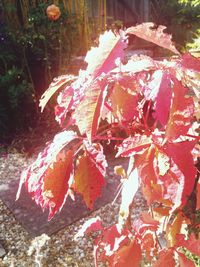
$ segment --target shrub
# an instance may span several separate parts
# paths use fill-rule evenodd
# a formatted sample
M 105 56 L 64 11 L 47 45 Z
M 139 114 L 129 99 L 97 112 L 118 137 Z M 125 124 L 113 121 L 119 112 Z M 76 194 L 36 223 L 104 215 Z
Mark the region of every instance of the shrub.
M 49 220 L 61 210 L 67 196 L 74 198 L 76 193 L 82 196 L 88 208 L 92 209 L 95 201 L 101 194 L 101 190 L 106 181 L 106 172 L 107 162 L 100 141 L 105 140 L 118 140 L 116 157 L 125 157 L 130 160 L 127 171 L 120 167 L 115 167 L 116 174 L 121 176 L 122 182 L 121 202 L 118 223 L 109 227 L 103 227 L 101 218 L 94 218 L 85 224 L 76 237 L 95 231 L 100 231 L 94 242 L 95 267 L 99 260 L 107 262 L 109 266 L 139 266 L 142 261 L 142 257 L 153 266 L 175 266 L 177 261 L 181 266 L 195 266 L 193 261 L 185 256 L 184 248 L 200 257 L 198 236 L 199 232 L 198 223 L 200 187 L 196 168 L 198 152 L 197 144 L 199 139 L 196 129 L 196 99 L 198 95 L 200 65 L 200 61 L 189 54 L 181 55 L 171 41 L 171 37 L 164 32 L 165 27 L 160 26 L 156 29 L 152 23 L 145 23 L 128 29 L 117 34 L 109 31 L 100 36 L 99 46 L 89 51 L 85 59 L 88 64 L 86 70 L 81 70 L 77 78 L 68 75 L 60 77 L 52 83 L 41 99 L 40 105 L 43 109 L 50 98 L 58 89 L 64 86 L 57 99 L 58 104 L 55 109 L 56 120 L 60 123 L 62 129 L 47 146 L 32 165 L 22 173 L 19 189 L 17 194 L 18 198 L 24 182 L 28 191 L 37 204 L 44 208 L 49 208 Z M 124 50 L 127 46 L 127 37 L 130 33 L 148 41 L 152 42 L 175 53 L 175 57 L 159 61 L 143 55 L 132 56 L 126 63 L 124 59 Z M 139 218 L 131 218 L 131 211 L 134 207 L 134 198 L 136 193 L 140 188 L 150 210 L 141 213 Z M 99 128 L 102 119 L 107 121 L 106 128 Z M 123 135 L 116 136 L 116 129 L 123 129 Z

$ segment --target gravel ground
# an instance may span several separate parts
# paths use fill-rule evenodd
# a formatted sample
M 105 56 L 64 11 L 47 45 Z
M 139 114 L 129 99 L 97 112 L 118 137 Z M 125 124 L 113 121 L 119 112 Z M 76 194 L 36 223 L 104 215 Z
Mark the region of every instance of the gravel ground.
M 94 212 L 89 216 L 78 221 L 72 225 L 66 227 L 50 237 L 49 237 L 44 234 L 33 239 L 29 235 L 26 231 L 18 222 L 1 200 L 0 201 L 0 242 L 5 249 L 6 255 L 0 259 L 0 266 L 11 267 L 66 267 L 87 267 L 94 266 L 93 255 L 92 256 L 93 248 L 93 242 L 92 237 L 85 237 L 78 241 L 74 241 L 74 236 L 80 228 L 81 225 L 89 218 L 100 216 L 103 220 L 105 225 L 110 225 L 117 221 L 117 215 L 119 207 L 119 200 L 113 204 L 109 204 Z M 13 153 L 9 153 L 5 156 L 0 157 L 0 186 L 4 185 L 12 179 L 19 179 L 21 170 L 33 161 L 35 157 L 33 156 L 28 158 L 23 155 L 25 154 Z M 144 207 L 144 203 L 139 196 L 136 201 L 138 207 Z M 138 215 L 138 210 L 136 210 L 134 215 Z M 106 265 L 99 264 L 103 267 Z

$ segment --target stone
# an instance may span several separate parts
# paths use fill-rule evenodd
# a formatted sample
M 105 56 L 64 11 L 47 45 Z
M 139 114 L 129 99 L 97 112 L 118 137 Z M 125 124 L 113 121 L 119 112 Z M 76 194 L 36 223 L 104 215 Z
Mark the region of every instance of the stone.
M 0 242 L 0 258 L 3 258 L 6 254 L 6 252 L 4 248 Z

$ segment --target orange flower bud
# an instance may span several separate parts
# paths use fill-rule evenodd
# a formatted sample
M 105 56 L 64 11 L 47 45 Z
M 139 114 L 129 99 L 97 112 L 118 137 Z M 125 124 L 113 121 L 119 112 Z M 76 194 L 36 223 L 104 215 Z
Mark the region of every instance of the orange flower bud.
M 53 4 L 49 6 L 48 6 L 46 10 L 47 15 L 49 19 L 54 21 L 58 19 L 60 17 L 61 13 L 59 7 Z

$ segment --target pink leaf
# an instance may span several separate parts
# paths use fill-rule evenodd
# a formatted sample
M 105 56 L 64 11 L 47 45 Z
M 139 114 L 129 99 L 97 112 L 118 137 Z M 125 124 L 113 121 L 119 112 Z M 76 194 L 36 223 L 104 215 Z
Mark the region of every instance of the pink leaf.
M 152 233 L 148 233 L 148 230 L 147 233 L 145 233 L 142 237 L 141 248 L 145 256 L 145 259 L 150 262 L 153 258 L 156 253 L 157 248 L 156 243 L 156 241 L 154 235 Z
M 133 27 L 128 28 L 126 31 L 127 34 L 133 34 L 140 38 L 141 38 L 147 41 L 152 42 L 164 48 L 171 50 L 172 52 L 176 54 L 180 54 L 173 44 L 171 39 L 171 35 L 164 33 L 164 31 L 166 28 L 166 27 L 161 25 L 156 28 L 153 22 L 146 22 Z
M 80 101 L 79 105 L 77 105 L 77 106 L 72 116 L 72 117 L 76 122 L 77 125 L 82 135 L 83 134 L 87 134 L 89 140 L 91 141 L 92 139 L 96 134 L 99 123 L 99 122 L 101 115 L 101 111 L 104 104 L 104 102 L 106 95 L 106 86 L 105 81 L 100 81 L 96 80 L 91 82 L 86 89 L 83 97 Z
M 117 84 L 116 84 L 112 91 L 110 98 L 112 106 L 113 111 L 113 115 L 121 121 L 129 121 L 133 119 L 134 117 L 138 115 L 137 107 L 138 103 L 138 96 L 135 94 L 131 94 L 129 93 Z
M 166 130 L 166 137 L 169 139 L 175 139 L 179 137 L 181 135 L 186 135 L 188 131 L 192 124 L 193 115 L 194 109 L 194 105 L 192 97 L 187 97 L 186 99 L 187 89 L 176 79 L 172 79 L 173 85 L 173 91 L 172 104 L 171 106 L 169 118 Z
M 172 211 L 171 212 L 177 209 L 182 203 L 182 201 L 185 183 L 185 178 L 183 174 L 175 163 L 171 160 L 170 168 L 168 172 L 164 175 L 159 177 L 161 178 L 159 180 L 160 184 L 162 180 L 162 193 L 163 191 L 162 199 L 164 200 L 168 200 L 168 206 L 170 206 L 172 207 Z
M 159 222 L 155 220 L 146 212 L 142 212 L 142 213 L 139 219 L 135 219 L 133 222 L 133 228 L 138 234 L 142 235 L 148 230 L 155 231 L 157 230 L 159 226 Z
M 158 260 L 153 264 L 153 267 L 159 267 L 163 266 L 174 267 L 176 266 L 176 263 L 174 257 L 174 251 L 171 249 L 165 249 L 161 250 L 158 256 Z
M 97 260 L 97 252 L 101 249 L 100 254 L 101 252 L 100 257 L 101 261 L 112 260 L 112 258 L 118 250 L 119 249 L 124 245 L 128 245 L 126 244 L 129 243 L 129 238 L 127 237 L 128 233 L 127 229 L 123 229 L 121 230 L 118 225 L 113 225 L 109 227 L 104 229 L 103 229 L 102 233 L 96 240 L 96 245 L 97 243 L 96 249 L 96 253 L 95 257 Z
M 40 102 L 39 107 L 40 105 L 41 109 L 42 112 L 47 103 L 54 93 L 64 85 L 69 82 L 75 79 L 75 76 L 71 75 L 64 75 L 54 79 L 52 83 L 51 83 L 49 87 L 42 96 L 40 100 Z
M 124 57 L 124 49 L 125 49 L 127 45 L 125 41 L 119 34 L 115 35 L 112 31 L 108 31 L 99 37 L 99 46 L 95 48 L 92 48 L 87 54 L 85 60 L 88 64 L 88 66 L 86 70 L 88 74 L 90 74 L 95 78 L 99 76 L 100 74 L 105 73 L 105 74 L 112 70 L 115 65 L 115 60 L 118 58 L 123 59 Z
M 64 121 L 66 117 L 67 112 L 69 112 L 72 106 L 73 102 L 73 97 L 74 91 L 72 86 L 68 86 L 70 87 L 66 87 L 59 95 L 57 99 L 58 104 L 55 108 L 55 116 L 56 121 L 58 121 L 60 125 L 63 125 Z
M 103 230 L 101 218 L 97 216 L 98 217 L 92 218 L 88 220 L 83 224 L 81 228 L 75 236 L 75 240 L 76 239 L 80 237 L 82 237 L 91 232 L 100 231 L 98 230 Z
M 195 170 L 191 154 L 190 154 L 195 142 L 181 142 L 179 143 L 170 143 L 163 147 L 163 149 L 161 152 L 159 147 L 154 147 L 153 145 L 147 149 L 143 153 L 135 156 L 135 165 L 138 169 L 139 175 L 141 179 L 142 185 L 143 194 L 149 205 L 156 201 L 161 202 L 166 205 L 170 207 L 174 210 L 182 204 L 186 202 L 193 188 L 196 171 Z
M 160 70 L 156 70 L 152 75 L 150 81 L 146 84 L 142 90 L 146 100 L 154 101 L 155 105 L 154 110 L 155 110 L 154 117 L 164 126 L 166 125 L 169 115 L 172 99 L 172 88 L 170 76 L 167 71 Z
M 144 224 L 149 224 L 155 227 L 156 229 L 159 225 L 159 222 L 157 220 L 153 219 L 151 215 L 147 212 L 142 212 L 141 215 L 141 220 L 142 220 Z
M 192 56 L 192 55 L 188 53 L 186 54 L 185 54 L 181 57 L 180 62 L 181 66 L 185 68 L 186 69 L 192 70 L 198 72 L 200 72 L 200 59 Z
M 184 175 L 184 182 L 182 195 L 181 200 L 182 200 L 182 204 L 185 204 L 192 191 L 194 187 L 196 172 L 196 170 L 191 152 L 196 142 L 194 141 L 184 141 L 182 142 L 172 143 L 168 143 L 166 146 L 166 152 L 168 155 L 174 162 L 178 167 L 179 171 Z
M 196 188 L 197 192 L 196 195 L 197 193 L 197 204 L 196 209 L 199 210 L 200 208 L 200 182 L 198 182 L 197 185 L 197 190 Z
M 88 141 L 83 141 L 84 144 L 87 151 L 87 153 L 90 157 L 91 159 L 97 167 L 103 176 L 107 175 L 106 174 L 106 169 L 108 165 L 104 154 L 103 153 L 103 148 L 101 144 L 99 143 L 95 143 L 91 145 Z
M 47 206 L 50 211 L 49 215 L 49 219 L 51 219 L 57 211 L 61 209 L 65 201 L 67 193 L 68 187 L 68 180 L 69 180 L 72 168 L 72 153 L 68 153 L 64 156 L 61 152 L 64 147 L 77 138 L 77 134 L 72 131 L 63 131 L 55 136 L 53 142 L 48 145 L 38 156 L 35 162 L 32 163 L 27 170 L 23 171 L 21 177 L 16 199 L 18 199 L 20 195 L 22 185 L 25 183 L 28 191 L 39 206 L 40 205 L 44 210 Z M 54 191 L 57 187 L 56 183 L 58 183 L 59 188 L 58 191 Z M 58 174 L 54 173 L 57 168 Z M 62 170 L 66 169 L 66 173 Z
M 129 244 L 125 245 L 120 247 L 118 251 L 115 252 L 114 256 L 109 259 L 109 266 L 112 267 L 140 267 L 141 265 L 142 253 L 140 245 L 138 244 L 136 240 L 131 240 Z
M 184 247 L 194 254 L 198 256 L 199 258 L 200 256 L 200 243 L 199 239 L 196 239 L 194 234 L 191 234 L 189 238 L 186 241 L 185 239 L 185 235 L 182 234 L 178 234 L 177 237 L 177 246 Z
M 178 252 L 178 258 L 180 266 L 181 267 L 194 267 L 196 266 L 194 262 L 186 257 L 183 253 Z
M 151 145 L 152 141 L 151 137 L 150 137 L 143 135 L 135 135 L 135 136 L 125 139 L 122 144 L 118 146 L 118 152 L 116 156 L 116 157 L 120 156 L 124 157 L 128 157 L 136 154 L 140 154 L 144 152 L 144 150 L 148 148 Z
M 155 70 L 153 73 L 149 82 L 146 82 L 144 88 L 142 90 L 146 100 L 150 100 L 155 101 L 157 97 L 163 77 L 163 71 L 161 70 Z
M 162 186 L 158 181 L 159 176 L 158 173 L 158 169 L 154 166 L 156 166 L 156 157 L 155 159 L 156 152 L 155 148 L 153 146 L 149 146 L 140 156 L 140 154 L 135 156 L 135 166 L 138 168 L 139 176 L 141 180 L 142 189 L 143 193 L 144 196 L 147 201 L 148 205 L 150 205 L 155 201 L 160 202 L 163 196 L 163 191 Z
M 166 125 L 168 120 L 171 104 L 172 94 L 171 83 L 170 78 L 168 74 L 164 72 L 162 76 L 161 82 L 159 86 L 159 90 L 156 98 L 155 111 L 155 118 L 164 126 Z

